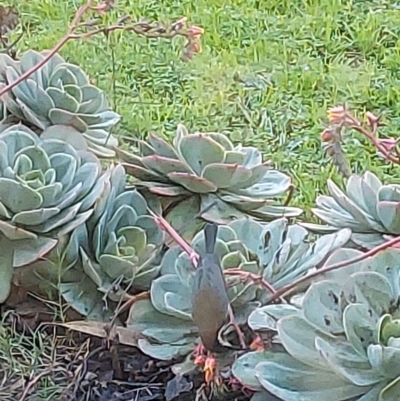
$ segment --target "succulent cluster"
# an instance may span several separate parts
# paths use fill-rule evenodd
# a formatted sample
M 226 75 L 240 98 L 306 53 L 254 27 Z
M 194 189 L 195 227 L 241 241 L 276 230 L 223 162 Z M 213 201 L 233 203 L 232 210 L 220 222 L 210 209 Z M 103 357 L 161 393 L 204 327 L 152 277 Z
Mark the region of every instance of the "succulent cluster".
M 369 249 L 381 244 L 389 238 L 400 234 L 400 210 L 398 206 L 400 199 L 400 186 L 396 184 L 383 185 L 381 181 L 371 172 L 366 172 L 363 176 L 353 175 L 348 178 L 345 192 L 341 191 L 330 179 L 328 183 L 328 188 L 331 196 L 322 195 L 317 198 L 316 207 L 311 211 L 328 226 L 324 226 L 310 223 L 303 223 L 304 227 L 318 233 L 325 233 L 348 227 L 352 230 L 352 242 L 363 248 Z
M 178 207 L 180 201 L 194 195 L 196 201 L 191 205 L 192 213 L 197 213 L 215 203 L 213 207 L 203 214 L 202 218 L 220 223 L 228 223 L 233 220 L 249 215 L 256 219 L 264 221 L 272 220 L 278 217 L 292 217 L 300 215 L 302 210 L 298 208 L 273 205 L 272 200 L 288 191 L 291 185 L 291 180 L 287 175 L 272 169 L 268 162 L 263 162 L 261 152 L 253 147 L 234 146 L 227 136 L 214 132 L 189 134 L 185 127 L 180 125 L 171 144 L 151 133 L 146 141 L 139 141 L 139 156 L 121 150 L 117 153 L 124 162 L 127 173 L 133 176 L 135 185 L 165 199 L 170 211 L 172 206 Z
M 0 133 L 0 238 L 2 278 L 0 288 L 0 301 L 4 301 L 8 295 L 14 268 L 27 265 L 42 257 L 55 247 L 59 238 L 73 232 L 79 225 L 90 217 L 96 202 L 102 194 L 103 186 L 103 177 L 99 160 L 90 152 L 77 150 L 69 144 L 49 135 L 44 140 L 24 125 L 14 125 Z
M 400 251 L 394 249 L 384 251 L 372 257 L 343 269 L 331 272 L 322 279 L 315 282 L 310 286 L 298 307 L 287 305 L 267 305 L 257 312 L 258 330 L 269 330 L 276 333 L 276 341 L 282 347 L 275 352 L 270 351 L 250 353 L 238 359 L 233 369 L 234 374 L 243 383 L 257 391 L 267 391 L 285 401 L 314 400 L 338 401 L 342 400 L 363 401 L 367 400 L 396 401 L 400 393 L 400 308 L 400 289 L 399 285 L 400 269 Z M 332 257 L 335 261 L 348 259 L 348 250 L 340 249 Z M 362 255 L 360 251 L 352 250 L 353 256 Z
M 243 218 L 219 227 L 215 252 L 220 258 L 226 277 L 229 298 L 237 321 L 245 324 L 249 314 L 258 307 L 265 304 L 271 296 L 271 290 L 256 281 L 252 281 L 251 277 L 259 277 L 266 281 L 276 290 L 298 278 L 304 276 L 310 269 L 320 266 L 333 251 L 341 247 L 349 240 L 350 234 L 349 230 L 343 230 L 335 234 L 323 236 L 312 244 L 307 243 L 307 231 L 298 225 L 288 225 L 287 219 L 282 218 L 265 225 L 248 218 Z M 127 322 L 128 326 L 143 334 L 143 339 L 138 342 L 142 351 L 158 359 L 168 359 L 191 352 L 199 341 L 196 329 L 192 321 L 191 313 L 192 307 L 190 303 L 193 278 L 195 270 L 188 257 L 178 246 L 168 249 L 162 260 L 159 277 L 152 282 L 149 300 L 140 301 L 133 305 Z M 201 230 L 194 238 L 191 244 L 194 250 L 200 254 L 204 252 L 204 234 Z M 240 273 L 229 275 L 229 269 L 238 269 Z
M 83 315 L 92 318 L 103 320 L 114 312 L 104 313 L 105 298 L 115 302 L 127 295 L 127 291 L 149 289 L 151 282 L 158 274 L 160 267 L 159 259 L 165 235 L 159 228 L 150 214 L 145 199 L 134 189 L 126 190 L 126 176 L 122 165 L 110 167 L 103 175 L 100 195 L 89 218 L 79 225 L 65 241 L 60 241 L 52 257 L 29 264 L 29 269 L 20 278 L 19 284 L 29 289 L 41 287 L 45 290 L 51 283 L 56 284 L 69 305 Z M 57 265 L 57 259 L 61 259 L 61 276 Z M 113 288 L 120 287 L 119 291 Z M 62 258 L 57 258 L 58 253 Z
M 45 61 L 48 52 L 26 51 L 18 61 L 0 53 L 0 90 L 18 81 L 17 85 L 1 96 L 0 108 L 0 303 L 6 301 L 14 284 L 46 294 L 55 289 L 69 306 L 86 318 L 120 324 L 140 335 L 137 344 L 141 351 L 157 359 L 189 361 L 200 338 L 192 317 L 192 286 L 195 270 L 190 257 L 165 234 L 157 216 L 162 216 L 183 235 L 199 255 L 205 252 L 203 224 L 209 220 L 219 225 L 215 251 L 221 264 L 227 285 L 227 292 L 236 320 L 247 333 L 258 334 L 266 350 L 245 353 L 233 364 L 232 373 L 242 384 L 255 391 L 253 400 L 314 401 L 397 401 L 400 388 L 400 249 L 389 249 L 361 261 L 362 252 L 400 234 L 400 185 L 385 185 L 372 173 L 350 176 L 344 192 L 329 180 L 330 196 L 319 196 L 314 213 L 326 226 L 288 220 L 301 215 L 302 209 L 288 206 L 282 199 L 292 191 L 291 179 L 264 161 L 258 149 L 234 144 L 221 132 L 190 133 L 181 124 L 171 142 L 153 134 L 138 142 L 136 153 L 122 150 L 110 132 L 121 117 L 111 110 L 103 92 L 92 84 L 84 72 L 57 54 L 26 79 L 20 79 L 32 66 Z M 232 328 L 228 323 L 220 332 L 219 341 L 233 346 Z M 356 256 L 361 260 L 336 270 L 328 268 L 338 262 L 345 262 Z M 122 304 L 130 309 L 125 323 L 117 309 Z M 115 158 L 114 163 L 102 163 L 101 158 Z M 343 248 L 350 244 L 362 249 Z M 135 302 L 138 292 L 145 295 Z
M 81 141 L 85 142 L 87 147 L 100 157 L 111 157 L 115 156 L 114 147 L 118 145 L 118 141 L 108 131 L 120 120 L 120 116 L 110 109 L 105 94 L 95 86 L 91 84 L 89 79 L 80 67 L 66 62 L 59 54 L 55 54 L 39 69 L 2 96 L 2 100 L 6 111 L 6 115 L 14 121 L 16 119 L 33 129 L 40 135 L 45 129 L 52 128 L 52 132 L 58 132 L 61 137 L 73 132 L 81 134 Z M 42 61 L 47 56 L 48 52 L 38 52 L 29 49 L 22 55 L 21 59 L 16 61 L 6 54 L 0 54 L 0 90 L 16 81 L 32 67 Z

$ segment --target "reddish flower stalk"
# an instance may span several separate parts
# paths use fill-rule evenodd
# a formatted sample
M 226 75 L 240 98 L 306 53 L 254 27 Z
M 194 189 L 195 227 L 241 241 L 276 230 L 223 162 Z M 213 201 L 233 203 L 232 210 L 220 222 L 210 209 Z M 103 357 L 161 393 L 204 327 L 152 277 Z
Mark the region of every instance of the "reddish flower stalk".
M 87 28 L 92 27 L 91 23 L 82 22 L 82 18 L 91 10 L 101 15 L 112 9 L 114 5 L 112 1 L 105 1 L 93 6 L 94 0 L 89 0 L 76 11 L 74 18 L 65 35 L 51 50 L 49 50 L 44 58 L 10 84 L 0 89 L 0 97 L 12 89 L 46 64 L 65 44 L 71 40 L 85 39 L 102 33 L 107 35 L 111 32 L 119 30 L 132 31 L 138 35 L 150 38 L 160 38 L 171 39 L 176 36 L 181 36 L 185 37 L 187 41 L 183 52 L 185 55 L 185 61 L 191 60 L 194 54 L 200 51 L 199 39 L 204 31 L 201 27 L 193 26 L 185 28 L 186 19 L 179 19 L 177 25 L 172 24 L 168 27 L 162 25 L 158 23 L 138 22 L 131 24 L 124 23 L 132 18 L 129 17 L 123 18 L 117 24 L 106 27 L 95 28 L 82 33 L 76 33 L 77 29 L 86 27 Z
M 394 138 L 382 139 L 378 138 L 377 133 L 378 128 L 380 125 L 380 116 L 375 116 L 372 112 L 367 112 L 366 115 L 369 125 L 370 130 L 361 124 L 359 120 L 355 117 L 343 106 L 337 106 L 328 110 L 328 119 L 330 124 L 339 125 L 354 129 L 368 138 L 371 142 L 383 156 L 386 159 L 396 164 L 400 164 L 400 160 L 399 157 L 394 156 L 392 152 L 398 142 Z M 327 140 L 326 134 L 323 133 L 321 140 Z

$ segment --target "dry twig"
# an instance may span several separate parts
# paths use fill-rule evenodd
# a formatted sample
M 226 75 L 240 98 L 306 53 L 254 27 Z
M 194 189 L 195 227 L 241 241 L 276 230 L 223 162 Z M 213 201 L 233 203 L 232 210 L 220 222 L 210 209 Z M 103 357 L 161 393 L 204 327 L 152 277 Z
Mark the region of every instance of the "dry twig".
M 132 24 L 125 24 L 132 19 L 128 17 L 121 18 L 115 25 L 97 28 L 98 20 L 94 19 L 85 22 L 81 22 L 83 18 L 89 11 L 93 11 L 101 15 L 110 9 L 110 2 L 105 1 L 95 6 L 93 0 L 88 0 L 86 4 L 80 7 L 75 14 L 72 22 L 68 29 L 66 34 L 46 55 L 41 61 L 23 74 L 16 80 L 0 90 L 0 97 L 26 79 L 44 65 L 69 41 L 74 40 L 86 39 L 102 33 L 106 35 L 116 30 L 130 31 L 147 38 L 160 38 L 171 39 L 177 36 L 182 36 L 186 38 L 186 42 L 184 50 L 185 58 L 187 62 L 195 53 L 200 51 L 199 40 L 203 32 L 202 28 L 195 26 L 186 27 L 187 18 L 183 18 L 167 26 L 157 22 L 140 21 Z M 81 29 L 85 29 L 87 31 L 78 33 L 76 32 Z

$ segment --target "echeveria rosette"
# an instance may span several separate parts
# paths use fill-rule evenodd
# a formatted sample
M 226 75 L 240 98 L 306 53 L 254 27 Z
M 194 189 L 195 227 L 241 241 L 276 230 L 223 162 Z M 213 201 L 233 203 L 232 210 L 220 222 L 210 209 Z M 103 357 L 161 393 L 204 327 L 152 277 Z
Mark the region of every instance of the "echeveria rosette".
M 0 133 L 0 238 L 1 260 L 0 267 L 2 274 L 0 289 L 0 301 L 4 301 L 8 295 L 14 268 L 31 264 L 46 254 L 55 247 L 59 239 L 68 234 L 89 218 L 93 211 L 93 206 L 102 194 L 104 185 L 100 162 L 92 153 L 77 150 L 67 143 L 51 138 L 42 139 L 24 125 L 15 125 Z
M 104 190 L 95 207 L 94 212 L 87 222 L 76 228 L 68 240 L 60 246 L 57 253 L 61 256 L 62 268 L 58 285 L 61 293 L 70 306 L 91 320 L 105 320 L 108 314 L 113 314 L 113 301 L 117 302 L 129 292 L 135 292 L 149 289 L 151 282 L 159 273 L 164 235 L 149 212 L 147 203 L 141 194 L 134 189 L 126 189 L 126 173 L 121 165 L 109 167 L 105 174 Z M 33 273 L 55 283 L 56 278 L 51 272 L 58 272 L 56 255 L 50 260 L 33 265 L 25 275 L 25 287 L 31 286 L 35 281 Z M 153 204 L 153 212 L 160 213 L 160 209 L 155 209 Z
M 89 79 L 80 67 L 66 62 L 59 54 L 55 54 L 46 64 L 2 96 L 2 100 L 7 110 L 8 116 L 16 117 L 23 123 L 35 129 L 38 134 L 50 127 L 58 125 L 72 127 L 83 136 L 90 150 L 100 157 L 115 157 L 114 147 L 118 145 L 118 140 L 109 133 L 110 129 L 120 120 L 120 116 L 110 109 L 104 92 L 91 84 Z M 16 81 L 23 74 L 46 57 L 48 51 L 38 52 L 29 49 L 22 56 L 20 60 L 14 60 L 5 54 L 0 54 L 0 89 Z
M 285 218 L 278 219 L 265 226 L 246 217 L 219 227 L 215 253 L 219 255 L 224 270 L 234 268 L 265 278 L 276 289 L 307 273 L 310 269 L 322 263 L 333 251 L 347 242 L 350 236 L 349 230 L 344 230 L 336 234 L 324 236 L 312 245 L 306 242 L 307 233 L 305 229 L 298 226 L 289 226 Z M 193 277 L 195 270 L 188 257 L 180 248 L 175 247 L 168 250 L 163 258 L 160 272 L 161 276 L 153 281 L 151 288 L 151 299 L 137 302 L 132 307 L 127 325 L 142 333 L 145 338 L 138 342 L 141 350 L 153 357 L 161 359 L 171 359 L 176 356 L 190 353 L 199 341 L 196 328 L 192 322 L 191 313 L 192 307 L 190 303 Z M 238 323 L 245 323 L 250 313 L 269 299 L 270 291 L 254 283 L 241 280 L 238 276 L 227 275 L 226 280 L 229 286 L 228 293 Z M 192 246 L 195 251 L 201 254 L 204 250 L 204 234 L 201 230 L 193 239 Z
M 332 181 L 328 179 L 329 196 L 322 195 L 317 198 L 316 207 L 312 210 L 315 215 L 324 222 L 326 226 L 308 223 L 301 223 L 304 227 L 318 233 L 325 233 L 332 232 L 346 227 L 352 230 L 352 241 L 357 245 L 367 249 L 371 249 L 400 234 L 400 185 L 394 184 L 383 185 L 381 181 L 371 172 L 366 172 L 363 176 L 355 175 L 350 176 L 347 182 L 345 191 L 341 191 Z
M 178 204 L 181 199 L 192 195 L 196 197 L 198 203 L 193 206 L 193 215 L 216 201 L 215 206 L 202 214 L 203 218 L 223 224 L 250 214 L 257 219 L 269 221 L 282 216 L 288 217 L 299 216 L 302 212 L 300 208 L 273 205 L 273 198 L 286 194 L 292 183 L 288 176 L 271 168 L 268 162 L 263 162 L 261 153 L 253 147 L 234 146 L 227 136 L 214 132 L 189 134 L 185 128 L 180 125 L 175 136 L 172 145 L 154 134 L 150 134 L 147 141 L 139 141 L 139 156 L 118 149 L 118 156 L 124 161 L 127 172 L 134 177 L 137 186 Z
M 323 280 L 316 281 L 309 287 L 299 307 L 288 305 L 270 305 L 262 307 L 262 313 L 258 313 L 258 329 L 263 330 L 276 330 L 277 338 L 283 348 L 277 352 L 250 353 L 238 359 L 233 368 L 233 372 L 240 381 L 257 391 L 262 390 L 270 392 L 284 401 L 321 401 L 394 401 L 399 399 L 400 387 L 400 250 L 390 249 L 357 263 L 326 274 Z M 359 251 L 342 249 L 334 253 L 327 264 L 348 258 L 362 255 Z M 262 325 L 262 314 L 265 318 Z

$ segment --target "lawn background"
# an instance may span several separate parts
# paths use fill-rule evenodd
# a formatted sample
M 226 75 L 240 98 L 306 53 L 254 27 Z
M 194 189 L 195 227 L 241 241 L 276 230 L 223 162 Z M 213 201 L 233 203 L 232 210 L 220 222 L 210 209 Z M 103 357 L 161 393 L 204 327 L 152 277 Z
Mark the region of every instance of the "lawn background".
M 126 32 L 116 32 L 107 39 L 104 35 L 89 40 L 69 43 L 60 52 L 68 61 L 79 64 L 101 88 L 107 92 L 113 107 L 124 117 L 116 132 L 135 137 L 144 137 L 149 130 L 172 137 L 178 122 L 182 122 L 192 131 L 198 130 L 227 132 L 233 141 L 259 147 L 276 164 L 277 168 L 291 175 L 297 188 L 294 203 L 309 209 L 313 205 L 317 194 L 326 192 L 326 180 L 331 177 L 340 181 L 321 149 L 319 136 L 323 128 L 328 107 L 344 102 L 361 113 L 367 110 L 383 114 L 389 126 L 381 130 L 383 136 L 397 135 L 400 122 L 400 111 L 398 104 L 400 97 L 400 5 L 392 1 L 296 0 L 233 0 L 168 0 L 118 0 L 116 9 L 106 17 L 111 22 L 124 12 L 138 20 L 141 16 L 152 20 L 171 21 L 186 15 L 190 22 L 204 28 L 203 51 L 187 64 L 179 59 L 184 39 L 164 40 L 148 40 Z M 18 49 L 32 48 L 38 50 L 52 47 L 64 34 L 75 10 L 83 1 L 35 0 L 18 4 L 27 31 Z M 346 142 L 346 149 L 353 171 L 361 173 L 370 168 L 388 182 L 399 182 L 394 166 L 384 165 L 364 139 L 353 134 Z
M 116 32 L 108 38 L 101 36 L 84 41 L 68 43 L 60 52 L 68 61 L 79 64 L 108 95 L 113 106 L 124 117 L 116 132 L 134 137 L 143 137 L 151 130 L 166 137 L 173 137 L 178 122 L 183 123 L 191 130 L 228 132 L 233 142 L 260 147 L 279 169 L 292 177 L 296 186 L 294 204 L 309 210 L 314 204 L 317 194 L 326 193 L 326 182 L 329 177 L 344 185 L 323 153 L 319 137 L 325 122 L 327 108 L 345 102 L 362 114 L 366 110 L 384 114 L 384 120 L 388 125 L 381 130 L 383 136 L 397 136 L 400 124 L 400 40 L 400 4 L 393 1 L 285 0 L 180 0 L 117 0 L 117 8 L 106 17 L 111 24 L 122 12 L 137 19 L 141 17 L 168 22 L 186 16 L 190 22 L 204 28 L 203 51 L 187 64 L 179 59 L 184 40 L 147 40 L 126 32 Z M 25 32 L 17 50 L 52 48 L 65 33 L 76 9 L 84 1 L 46 0 L 14 0 L 22 16 Z M 53 341 L 38 331 L 32 340 L 17 332 L 4 329 L 0 326 L 0 359 L 2 373 L 19 377 L 22 383 L 31 372 L 47 369 L 55 354 Z M 353 171 L 360 173 L 370 169 L 387 182 L 400 183 L 397 167 L 384 163 L 362 137 L 356 135 L 347 137 L 345 148 Z M 56 384 L 49 384 L 38 390 L 43 399 L 55 399 L 62 389 Z M 0 389 L 0 399 L 7 399 L 7 394 Z

